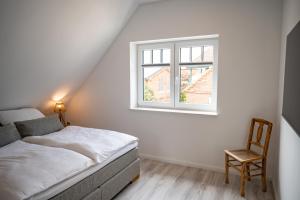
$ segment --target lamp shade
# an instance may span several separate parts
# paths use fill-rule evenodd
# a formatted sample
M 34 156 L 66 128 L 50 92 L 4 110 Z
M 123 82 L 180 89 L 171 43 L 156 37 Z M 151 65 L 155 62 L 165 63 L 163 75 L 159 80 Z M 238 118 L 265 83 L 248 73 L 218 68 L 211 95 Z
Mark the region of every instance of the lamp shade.
M 55 104 L 54 111 L 54 112 L 58 113 L 61 112 L 65 112 L 66 110 L 65 106 L 63 102 L 58 102 Z

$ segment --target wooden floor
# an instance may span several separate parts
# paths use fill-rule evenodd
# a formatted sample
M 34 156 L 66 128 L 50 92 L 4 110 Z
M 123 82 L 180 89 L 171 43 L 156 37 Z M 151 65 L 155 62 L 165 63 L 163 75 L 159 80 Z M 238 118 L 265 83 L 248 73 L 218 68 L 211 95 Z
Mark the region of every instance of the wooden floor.
M 170 164 L 144 159 L 141 163 L 141 175 L 139 179 L 124 189 L 120 194 L 116 196 L 114 200 L 242 200 L 246 199 L 253 200 L 261 200 L 259 199 L 273 200 L 273 193 L 270 182 L 268 185 L 268 191 L 265 193 L 261 191 L 260 179 L 256 179 L 246 183 L 246 196 L 244 198 L 239 195 L 239 176 L 233 175 L 230 176 L 230 184 L 228 185 L 224 184 L 224 174 L 216 172 Z

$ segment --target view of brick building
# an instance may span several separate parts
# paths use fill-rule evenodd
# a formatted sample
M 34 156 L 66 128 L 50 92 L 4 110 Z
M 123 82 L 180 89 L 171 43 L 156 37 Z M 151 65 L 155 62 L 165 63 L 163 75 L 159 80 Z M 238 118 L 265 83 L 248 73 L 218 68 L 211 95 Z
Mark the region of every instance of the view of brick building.
M 181 91 L 180 96 L 180 101 L 185 103 L 194 104 L 206 104 L 210 103 L 211 94 L 212 90 L 212 80 L 213 70 L 210 66 L 203 68 L 195 68 L 181 67 L 181 82 L 180 86 Z M 170 100 L 170 67 L 161 67 L 151 73 L 145 77 L 144 83 L 145 91 L 147 90 L 148 94 L 147 99 L 144 99 L 148 101 L 169 102 Z
M 199 76 L 193 81 L 182 87 L 181 88 L 181 92 L 186 95 L 186 99 L 184 102 L 193 104 L 209 104 L 210 102 L 212 90 L 212 81 L 213 69 L 211 68 L 206 68 L 204 69 L 203 69 Z
M 146 90 L 147 89 L 149 90 L 154 94 L 150 96 L 148 100 L 154 101 L 165 102 L 169 102 L 170 100 L 170 67 L 162 67 L 147 77 L 145 79 L 144 85 Z

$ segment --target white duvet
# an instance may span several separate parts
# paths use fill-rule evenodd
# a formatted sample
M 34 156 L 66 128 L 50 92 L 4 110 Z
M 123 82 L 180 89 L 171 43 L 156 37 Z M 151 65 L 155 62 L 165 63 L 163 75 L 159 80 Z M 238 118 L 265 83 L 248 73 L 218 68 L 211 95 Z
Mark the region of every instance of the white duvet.
M 20 140 L 0 148 L 0 200 L 17 200 L 26 199 L 45 190 L 58 183 L 77 174 L 95 164 L 91 159 L 78 153 L 68 150 L 37 145 L 24 142 Z
M 35 144 L 45 145 L 46 146 L 57 147 L 72 150 L 88 157 L 92 159 L 96 162 L 100 163 L 112 156 L 123 148 L 134 143 L 137 143 L 138 139 L 136 137 L 122 133 L 107 130 L 99 129 L 87 128 L 76 126 L 68 126 L 61 131 L 42 136 L 33 136 L 24 138 L 24 141 Z

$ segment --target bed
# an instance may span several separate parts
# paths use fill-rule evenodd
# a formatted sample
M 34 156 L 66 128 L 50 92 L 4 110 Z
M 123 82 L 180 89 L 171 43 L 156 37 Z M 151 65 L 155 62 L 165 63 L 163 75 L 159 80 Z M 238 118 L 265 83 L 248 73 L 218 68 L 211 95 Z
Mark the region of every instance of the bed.
M 20 145 L 18 149 L 22 149 L 31 148 L 38 148 L 40 153 L 36 158 L 30 153 L 32 161 L 27 161 L 27 168 L 30 168 L 29 162 L 43 162 L 36 165 L 40 167 L 46 165 L 44 171 L 52 171 L 56 175 L 57 171 L 61 170 L 65 170 L 68 176 L 60 176 L 50 182 L 48 179 L 51 175 L 43 177 L 46 180 L 36 178 L 37 185 L 35 190 L 23 184 L 18 194 L 12 193 L 19 190 L 12 189 L 8 195 L 12 195 L 10 199 L 34 199 L 75 200 L 80 199 L 89 200 L 93 199 L 102 200 L 107 200 L 111 199 L 130 183 L 139 177 L 140 169 L 140 162 L 138 156 L 138 141 L 135 137 L 122 133 L 106 130 L 86 128 L 77 126 L 69 126 L 61 130 L 41 135 L 34 135 L 25 137 L 12 143 L 0 148 L 0 168 L 1 188 L 11 188 L 6 186 L 17 185 L 19 178 L 15 175 L 22 173 L 17 170 L 17 172 L 12 170 L 7 181 L 2 181 L 6 175 L 7 168 L 11 167 L 7 159 L 13 151 L 10 149 L 16 149 L 10 146 Z M 55 152 L 61 152 L 56 154 L 56 159 L 39 160 L 52 151 Z M 17 157 L 24 157 L 28 151 L 15 152 L 14 163 Z M 73 156 L 60 157 L 65 154 L 73 155 L 74 159 L 70 161 L 65 159 Z M 0 190 L 0 199 L 7 199 L 4 192 Z M 36 115 L 33 120 L 38 120 L 44 117 Z M 42 170 L 37 167 L 31 170 L 40 172 Z M 0 111 L 0 123 L 3 123 L 3 117 Z M 25 166 L 21 163 L 17 163 L 20 169 Z M 3 167 L 3 160 L 6 160 L 7 167 Z M 14 121 L 13 116 L 5 123 Z M 29 177 L 25 177 L 24 183 L 28 182 Z M 25 189 L 31 191 L 22 195 Z M 1 152 L 5 151 L 8 155 L 3 154 L 1 158 Z M 40 180 L 42 187 L 38 187 Z M 76 167 L 76 161 L 79 166 L 85 167 Z M 22 117 L 21 121 L 27 122 Z M 80 163 L 78 158 L 82 158 Z M 74 172 L 72 167 L 76 168 Z M 16 123 L 17 127 L 20 124 Z M 68 172 L 70 169 L 72 173 Z

